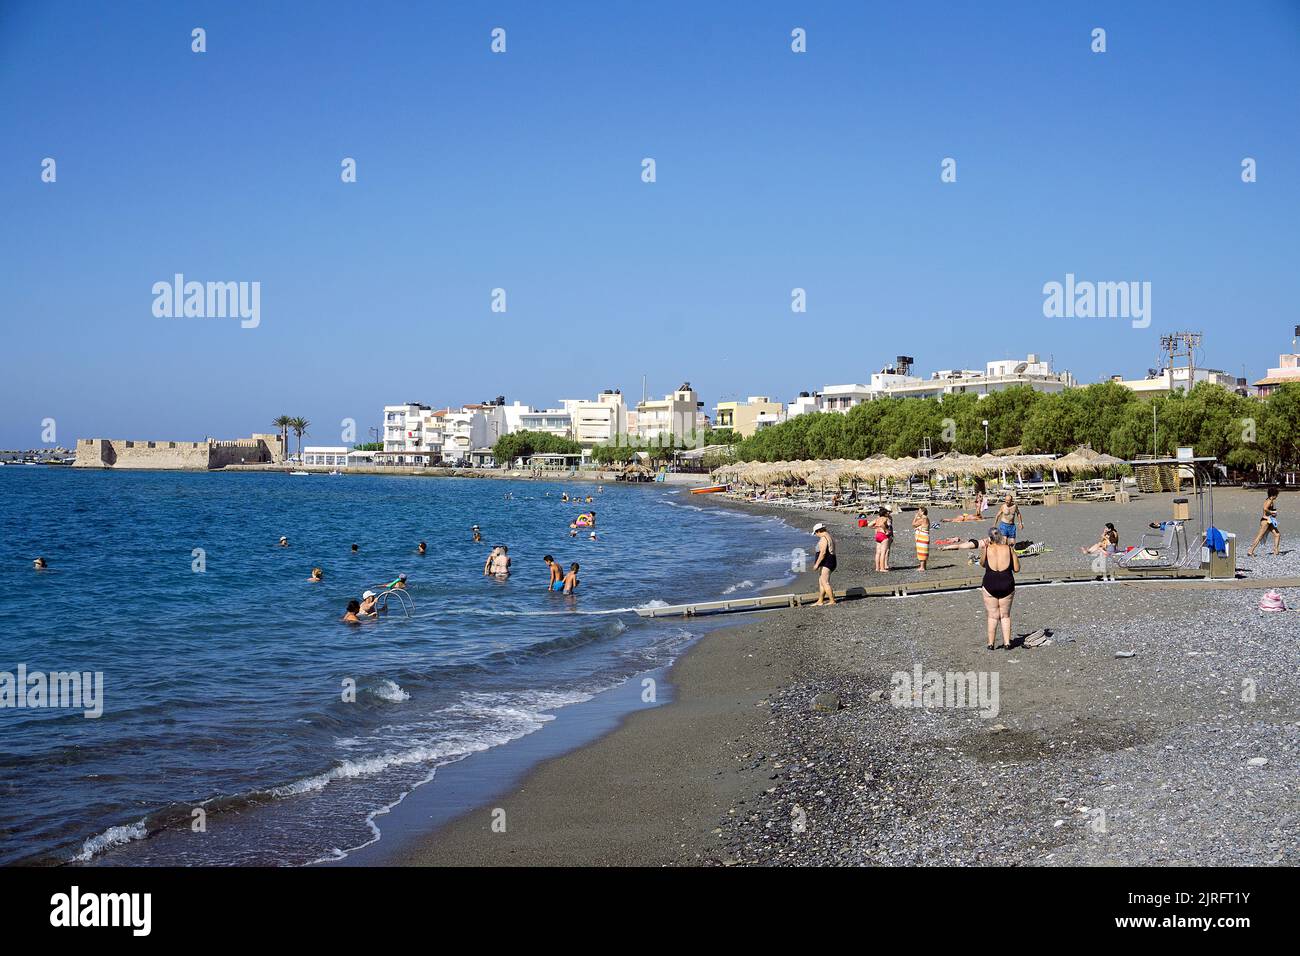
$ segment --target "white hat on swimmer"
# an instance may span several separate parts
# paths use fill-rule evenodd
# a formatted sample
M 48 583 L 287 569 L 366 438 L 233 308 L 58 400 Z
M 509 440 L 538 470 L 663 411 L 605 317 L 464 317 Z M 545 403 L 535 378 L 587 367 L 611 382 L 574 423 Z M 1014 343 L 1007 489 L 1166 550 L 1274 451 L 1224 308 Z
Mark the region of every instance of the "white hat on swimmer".
M 368 598 L 375 597 L 375 593 L 370 590 L 366 590 L 363 594 L 363 599 Z

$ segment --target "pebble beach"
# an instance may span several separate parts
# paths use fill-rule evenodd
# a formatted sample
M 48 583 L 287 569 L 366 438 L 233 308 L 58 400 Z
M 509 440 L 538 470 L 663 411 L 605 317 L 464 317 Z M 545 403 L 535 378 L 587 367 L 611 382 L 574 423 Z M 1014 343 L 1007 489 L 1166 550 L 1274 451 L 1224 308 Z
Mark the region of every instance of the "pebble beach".
M 1094 583 L 1019 587 L 1012 615 L 1017 636 L 1046 629 L 1050 643 L 989 652 L 984 649 L 984 609 L 976 591 L 868 600 L 734 615 L 735 625 L 706 634 L 672 669 L 673 703 L 638 711 L 596 742 L 543 764 L 487 806 L 431 833 L 394 862 L 418 864 L 677 865 L 1295 865 L 1300 818 L 1296 789 L 1300 722 L 1299 611 L 1260 612 L 1261 588 L 1185 583 Z M 1078 547 L 1094 542 L 1104 521 L 1115 522 L 1126 545 L 1150 522 L 1170 518 L 1173 495 L 1147 495 L 1126 503 L 1074 503 L 1025 509 L 1024 539 L 1045 542 L 1049 551 L 1022 559 L 1022 570 L 1088 567 Z M 707 505 L 778 515 L 800 529 L 825 520 L 837 538 L 836 586 L 922 578 L 912 552 L 909 511 L 900 514 L 889 576 L 870 572 L 873 546 L 849 514 L 712 500 Z M 1243 581 L 1300 577 L 1300 552 L 1287 532 L 1293 496 L 1282 496 L 1283 554 L 1246 557 L 1263 494 L 1217 488 L 1214 524 L 1239 536 L 1238 575 Z M 925 672 L 996 675 L 996 707 L 954 706 L 898 691 L 899 675 Z M 969 552 L 931 552 L 929 577 L 967 575 Z M 983 524 L 945 524 L 936 537 L 982 533 Z M 503 832 L 492 827 L 491 809 L 504 810 L 512 824 Z M 1300 587 L 1278 588 L 1290 609 L 1300 606 Z M 812 591 L 811 574 L 790 589 Z

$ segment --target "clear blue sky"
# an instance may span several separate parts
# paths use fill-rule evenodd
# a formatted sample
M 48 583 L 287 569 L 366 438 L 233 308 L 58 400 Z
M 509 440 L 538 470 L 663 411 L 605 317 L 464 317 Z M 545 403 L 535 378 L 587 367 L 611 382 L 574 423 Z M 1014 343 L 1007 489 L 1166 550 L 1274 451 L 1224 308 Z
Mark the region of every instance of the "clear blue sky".
M 643 373 L 657 396 L 690 379 L 706 400 L 767 393 L 787 401 L 800 390 L 864 379 L 899 353 L 914 355 L 922 372 L 1039 351 L 1086 382 L 1155 365 L 1162 331 L 1204 330 L 1203 363 L 1256 377 L 1277 360 L 1300 317 L 1296 290 L 1300 177 L 1300 3 L 746 3 L 81 3 L 0 3 L 0 295 L 5 360 L 0 382 L 0 448 L 37 446 L 41 418 L 55 417 L 63 445 L 80 436 L 190 439 L 265 431 L 280 412 L 310 417 L 312 441 L 334 443 L 344 416 L 372 425 L 386 402 L 458 404 L 500 394 L 538 406 L 616 386 L 639 398 Z M 192 279 L 261 282 L 261 327 L 244 330 L 235 321 L 154 318 L 151 285 L 179 271 Z M 1070 272 L 1088 280 L 1152 282 L 1153 324 L 1142 331 L 1123 320 L 1043 318 L 1041 286 Z M 340 183 L 342 157 L 358 160 L 358 183 Z M 507 289 L 508 313 L 489 311 L 491 288 Z M 790 289 L 807 289 L 808 313 L 790 312 Z M 492 55 L 489 32 L 505 27 L 509 52 Z M 958 160 L 958 182 L 939 182 L 942 158 Z M 808 53 L 791 53 L 790 30 L 808 30 Z M 1106 28 L 1108 53 L 1090 52 L 1090 30 Z M 1255 157 L 1260 181 L 1242 184 L 1240 161 Z M 194 26 L 207 29 L 208 53 L 189 51 Z M 641 183 L 641 158 L 656 159 L 658 182 Z M 40 182 L 40 162 L 57 159 L 57 184 Z

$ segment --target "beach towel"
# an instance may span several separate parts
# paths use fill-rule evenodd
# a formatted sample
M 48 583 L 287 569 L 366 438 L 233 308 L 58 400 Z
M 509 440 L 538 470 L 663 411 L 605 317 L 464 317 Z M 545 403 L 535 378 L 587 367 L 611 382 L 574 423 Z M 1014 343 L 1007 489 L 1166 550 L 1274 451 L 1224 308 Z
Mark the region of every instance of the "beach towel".
M 1227 552 L 1227 548 L 1226 539 L 1221 531 L 1217 527 L 1211 526 L 1205 531 L 1205 540 L 1206 546 L 1216 553 L 1222 554 Z
M 1259 610 L 1266 612 L 1279 612 L 1287 610 L 1284 599 L 1278 592 L 1270 590 L 1261 597 L 1259 603 Z
M 928 555 L 930 543 L 930 534 L 929 529 L 918 528 L 915 532 L 915 548 L 917 560 L 922 563 L 928 559 Z

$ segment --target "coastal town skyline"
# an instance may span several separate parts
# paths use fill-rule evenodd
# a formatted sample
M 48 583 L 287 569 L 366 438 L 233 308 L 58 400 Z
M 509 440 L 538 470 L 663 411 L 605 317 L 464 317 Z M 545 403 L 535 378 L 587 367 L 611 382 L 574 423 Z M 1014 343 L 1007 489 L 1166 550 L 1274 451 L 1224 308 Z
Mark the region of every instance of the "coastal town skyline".
M 25 361 L 0 380 L 0 446 L 37 447 L 47 418 L 66 447 L 78 435 L 239 435 L 260 427 L 268 409 L 313 409 L 315 421 L 340 421 L 407 398 L 449 405 L 503 393 L 537 407 L 611 387 L 658 396 L 690 377 L 708 405 L 763 394 L 785 402 L 828 383 L 858 381 L 904 354 L 933 370 L 1038 353 L 1085 383 L 1156 367 L 1163 332 L 1203 330 L 1207 365 L 1253 380 L 1263 375 L 1296 321 L 1288 276 L 1300 190 L 1293 96 L 1300 83 L 1295 6 L 1270 2 L 1220 19 L 1210 7 L 1181 9 L 1178 19 L 1107 3 L 1067 17 L 1020 3 L 994 22 L 981 11 L 757 10 L 734 20 L 681 5 L 648 13 L 581 7 L 561 15 L 508 3 L 488 16 L 472 9 L 404 10 L 399 31 L 388 11 L 344 11 L 373 41 L 356 45 L 325 16 L 307 23 L 285 11 L 176 10 L 161 4 L 129 25 L 93 4 L 7 5 L 0 117 L 10 147 L 0 162 L 6 344 Z M 173 277 L 238 289 L 225 318 L 157 299 Z M 1056 310 L 1046 289 L 1076 282 L 1124 288 L 1123 310 Z M 162 116 L 186 118 L 161 152 L 156 134 Z

